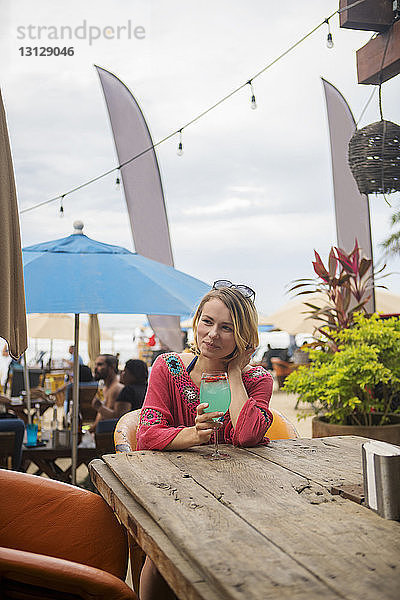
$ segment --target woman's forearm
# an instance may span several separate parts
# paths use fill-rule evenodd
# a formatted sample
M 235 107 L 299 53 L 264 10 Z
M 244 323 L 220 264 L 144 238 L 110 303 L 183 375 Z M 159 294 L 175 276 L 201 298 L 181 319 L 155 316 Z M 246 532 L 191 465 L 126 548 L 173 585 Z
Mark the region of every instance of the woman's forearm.
M 231 401 L 229 409 L 232 424 L 234 429 L 235 427 L 240 413 L 248 398 L 246 390 L 244 386 L 242 378 L 242 374 L 240 370 L 236 370 L 229 374 L 229 381 L 231 393 Z
M 196 445 L 198 445 L 202 442 L 199 442 L 195 427 L 186 427 L 181 429 L 171 442 L 166 446 L 165 446 L 164 450 L 181 450 L 189 448 Z

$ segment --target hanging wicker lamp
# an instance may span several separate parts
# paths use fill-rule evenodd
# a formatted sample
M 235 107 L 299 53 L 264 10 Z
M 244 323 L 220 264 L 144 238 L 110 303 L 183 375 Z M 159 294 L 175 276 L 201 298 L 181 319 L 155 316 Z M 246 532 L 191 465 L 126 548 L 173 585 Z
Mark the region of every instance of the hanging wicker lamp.
M 400 126 L 390 121 L 383 120 L 371 124 L 355 132 L 349 143 L 348 159 L 350 168 L 358 186 L 360 193 L 367 194 L 373 193 L 378 194 L 387 194 L 400 190 Z

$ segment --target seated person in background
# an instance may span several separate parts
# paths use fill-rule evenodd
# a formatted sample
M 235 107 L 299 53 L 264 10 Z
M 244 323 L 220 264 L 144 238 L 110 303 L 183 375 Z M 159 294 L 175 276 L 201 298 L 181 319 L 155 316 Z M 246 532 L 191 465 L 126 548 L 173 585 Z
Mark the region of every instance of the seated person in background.
M 118 416 L 130 411 L 141 408 L 146 394 L 147 389 L 148 369 L 147 365 L 144 361 L 137 359 L 129 359 L 126 363 L 120 377 L 120 381 L 125 386 L 121 391 L 116 401 L 116 410 L 119 414 L 115 416 Z
M 94 434 L 97 423 L 101 420 L 112 419 L 119 416 L 116 410 L 116 401 L 120 393 L 123 388 L 123 384 L 119 382 L 118 371 L 118 360 L 114 355 L 108 354 L 101 354 L 96 358 L 95 365 L 94 376 L 96 381 L 103 380 L 104 382 L 103 393 L 105 401 L 101 401 L 97 394 L 92 401 L 92 405 L 98 412 L 95 420 L 89 431 Z
M 296 349 L 293 354 L 293 360 L 294 364 L 298 365 L 307 364 L 310 362 L 309 356 L 307 350 L 307 346 L 308 348 L 307 342 L 303 342 L 303 343 L 301 347 Z
M 69 347 L 69 352 L 70 356 L 68 360 L 67 361 L 71 369 L 73 368 L 74 359 L 75 347 L 76 346 L 72 345 L 70 346 Z M 84 362 L 81 356 L 78 353 L 78 359 L 79 365 L 83 365 L 85 363 Z
M 267 349 L 263 355 L 262 359 L 261 360 L 261 365 L 267 370 L 272 370 L 272 365 L 271 361 L 272 351 L 270 344 L 267 344 Z

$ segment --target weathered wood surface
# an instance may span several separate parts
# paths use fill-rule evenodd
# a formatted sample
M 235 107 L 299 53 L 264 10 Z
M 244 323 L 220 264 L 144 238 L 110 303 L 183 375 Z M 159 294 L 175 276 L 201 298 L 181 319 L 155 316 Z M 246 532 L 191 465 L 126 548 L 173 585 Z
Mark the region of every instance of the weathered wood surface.
M 308 599 L 311 593 L 316 597 L 337 598 L 336 594 L 332 592 L 315 577 L 289 557 L 279 548 L 229 509 L 225 505 L 184 470 L 176 466 L 170 461 L 171 457 L 176 460 L 185 456 L 200 461 L 196 470 L 203 470 L 206 479 L 209 468 L 217 463 L 206 462 L 196 451 L 184 453 L 137 452 L 127 455 L 104 456 L 103 458 L 133 496 L 155 520 L 171 541 L 200 571 L 211 588 L 218 592 L 218 598 L 243 598 L 265 599 L 278 597 L 284 599 Z M 306 481 L 294 475 L 294 479 L 299 486 Z M 233 461 L 221 461 L 232 468 Z M 255 458 L 243 452 L 252 462 Z
M 351 600 L 384 598 L 397 600 L 399 583 L 400 524 L 382 519 L 364 507 L 329 493 L 333 483 L 345 485 L 356 484 L 360 476 L 359 457 L 362 439 L 326 438 L 317 440 L 288 440 L 272 443 L 270 447 L 245 450 L 226 448 L 232 458 L 225 461 L 207 461 L 202 457 L 210 448 L 199 448 L 183 452 L 139 452 L 102 457 L 129 493 L 143 508 L 146 514 L 164 533 L 185 558 L 200 572 L 204 581 L 218 598 L 241 599 L 275 599 L 345 598 Z M 177 589 L 166 576 L 179 598 L 188 598 Z M 141 517 L 136 513 L 133 518 L 136 523 Z M 202 598 L 213 597 L 205 593 Z
M 213 590 L 191 563 L 180 553 L 178 549 L 159 526 L 136 501 L 125 487 L 100 458 L 90 462 L 89 470 L 93 483 L 106 501 L 116 514 L 128 532 L 144 551 L 148 555 L 155 561 L 161 573 L 178 595 L 178 597 L 187 600 L 217 600 L 221 597 Z M 126 456 L 121 453 L 120 457 Z
M 248 449 L 247 450 L 294 472 L 311 479 L 315 482 L 327 487 L 328 489 L 349 486 L 363 485 L 361 447 L 363 443 L 369 441 L 368 438 L 349 436 L 339 436 L 322 438 L 272 441 L 268 446 Z

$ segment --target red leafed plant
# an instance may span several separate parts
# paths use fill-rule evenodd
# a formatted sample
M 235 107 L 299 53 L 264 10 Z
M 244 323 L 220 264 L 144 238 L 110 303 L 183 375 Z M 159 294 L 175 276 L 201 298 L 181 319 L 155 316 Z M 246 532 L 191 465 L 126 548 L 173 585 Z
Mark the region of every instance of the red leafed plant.
M 290 288 L 291 292 L 299 290 L 296 295 L 322 293 L 327 296 L 328 303 L 321 307 L 309 302 L 303 303 L 311 309 L 309 317 L 322 323 L 315 329 L 330 339 L 329 329 L 337 331 L 350 327 L 353 323 L 354 314 L 361 311 L 368 315 L 366 305 L 371 297 L 374 284 L 374 278 L 386 267 L 384 266 L 375 274 L 372 270 L 372 260 L 361 256 L 360 250 L 356 239 L 354 248 L 349 254 L 337 247 L 332 247 L 329 254 L 327 268 L 316 250 L 313 267 L 318 279 L 298 279 L 292 283 L 296 284 Z

